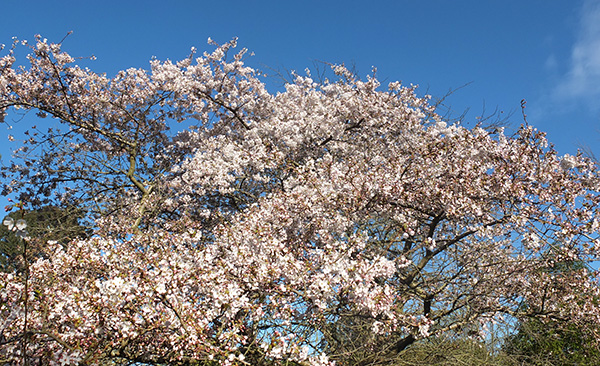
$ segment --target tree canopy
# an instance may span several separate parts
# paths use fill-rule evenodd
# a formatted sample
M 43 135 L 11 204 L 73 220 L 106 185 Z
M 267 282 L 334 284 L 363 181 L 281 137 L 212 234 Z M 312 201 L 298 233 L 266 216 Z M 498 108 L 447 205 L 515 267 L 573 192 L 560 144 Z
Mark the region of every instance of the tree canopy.
M 12 164 L 4 168 L 5 192 L 29 204 L 82 208 L 94 227 L 94 234 L 63 245 L 52 240 L 47 243 L 53 254 L 31 263 L 26 280 L 10 273 L 0 273 L 0 355 L 4 360 L 93 364 L 101 362 L 167 364 L 375 364 L 391 360 L 416 341 L 472 330 L 483 337 L 487 324 L 505 319 L 551 319 L 579 326 L 594 343 L 600 339 L 597 274 L 585 267 L 568 271 L 548 271 L 565 260 L 593 261 L 598 259 L 599 176 L 595 164 L 582 156 L 558 156 L 541 133 L 526 123 L 513 134 L 444 121 L 427 98 L 395 81 L 384 87 L 373 74 L 362 80 L 341 65 L 333 66 L 331 80 L 315 81 L 310 74 L 298 75 L 279 93 L 268 92 L 260 72 L 244 65 L 245 49 L 235 53 L 235 39 L 197 57 L 195 51 L 179 62 L 152 60 L 149 69 L 127 69 L 111 78 L 82 67 L 58 45 L 38 37 L 25 60 L 17 60 L 18 42 L 0 60 L 0 113 L 33 113 L 46 118 L 30 129 Z

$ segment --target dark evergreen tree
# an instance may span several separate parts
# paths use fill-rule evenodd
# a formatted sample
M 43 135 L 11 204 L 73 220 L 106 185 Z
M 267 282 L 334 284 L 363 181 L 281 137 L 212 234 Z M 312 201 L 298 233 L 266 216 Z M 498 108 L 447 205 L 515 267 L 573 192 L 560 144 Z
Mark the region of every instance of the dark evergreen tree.
M 80 224 L 84 213 L 53 206 L 46 206 L 36 210 L 17 210 L 6 215 L 14 220 L 23 219 L 27 222 L 28 251 L 27 257 L 30 262 L 40 257 L 53 255 L 45 250 L 47 242 L 51 240 L 67 245 L 70 240 L 77 238 L 86 238 L 91 230 Z M 7 272 L 23 270 L 23 241 L 15 232 L 5 225 L 0 225 L 0 270 Z

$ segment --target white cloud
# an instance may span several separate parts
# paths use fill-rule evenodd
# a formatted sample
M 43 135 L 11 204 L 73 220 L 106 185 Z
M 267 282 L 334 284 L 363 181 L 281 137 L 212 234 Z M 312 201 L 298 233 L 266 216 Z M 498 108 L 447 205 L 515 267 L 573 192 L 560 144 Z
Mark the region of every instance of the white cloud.
M 584 0 L 580 20 L 579 27 L 575 42 L 571 51 L 569 68 L 566 74 L 562 76 L 554 91 L 554 95 L 557 99 L 569 102 L 582 102 L 588 107 L 594 110 L 600 109 L 600 0 Z
M 557 70 L 558 66 L 558 62 L 555 55 L 553 54 L 548 57 L 547 58 L 544 64 L 545 69 L 549 72 L 554 72 Z

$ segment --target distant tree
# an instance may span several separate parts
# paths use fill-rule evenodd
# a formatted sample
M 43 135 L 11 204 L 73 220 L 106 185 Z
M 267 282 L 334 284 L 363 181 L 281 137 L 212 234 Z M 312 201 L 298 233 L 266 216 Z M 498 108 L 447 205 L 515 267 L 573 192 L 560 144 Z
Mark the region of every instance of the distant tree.
M 66 246 L 72 239 L 83 239 L 89 236 L 91 229 L 80 225 L 83 213 L 54 206 L 46 206 L 36 210 L 16 210 L 6 215 L 14 220 L 23 219 L 27 222 L 27 228 L 30 253 L 28 255 L 31 262 L 39 258 L 51 256 L 47 249 L 47 241 L 54 241 Z M 16 234 L 5 225 L 0 225 L 0 270 L 7 272 L 22 270 L 23 241 Z
M 517 333 L 509 338 L 503 348 L 504 352 L 511 356 L 518 364 L 563 366 L 576 365 L 587 365 L 592 366 L 600 364 L 600 351 L 596 343 L 595 335 L 588 333 L 582 328 L 576 324 L 551 320 L 544 321 L 536 319 L 530 319 L 523 322 L 519 328 Z
M 0 227 L 0 270 L 7 272 L 11 272 L 17 270 L 22 270 L 21 265 L 18 263 L 23 253 L 23 249 L 21 241 L 21 238 L 17 237 L 15 233 L 9 229 L 5 224 Z M 13 214 L 11 217 L 18 216 Z
M 441 338 L 432 338 L 419 343 L 401 353 L 396 360 L 384 365 L 389 366 L 493 366 L 509 366 L 506 358 L 498 354 L 484 342 L 479 341 L 467 338 L 453 338 L 449 339 Z
M 600 310 L 595 302 L 600 292 L 593 273 L 572 270 L 559 277 L 545 270 L 553 261 L 570 259 L 585 262 L 599 259 L 600 175 L 594 162 L 579 156 L 558 156 L 541 133 L 526 123 L 512 134 L 445 122 L 416 90 L 393 81 L 384 89 L 373 74 L 363 81 L 342 66 L 333 66 L 331 79 L 318 83 L 309 76 L 297 76 L 281 93 L 268 93 L 259 72 L 243 64 L 245 50 L 232 55 L 235 41 L 215 46 L 215 51 L 176 62 L 151 60 L 150 70 L 128 69 L 111 78 L 82 67 L 57 44 L 38 38 L 26 60 L 17 61 L 15 47 L 0 59 L 0 111 L 33 112 L 46 117 L 43 128 L 32 128 L 12 163 L 3 170 L 6 179 L 5 192 L 37 206 L 49 204 L 82 208 L 86 216 L 95 219 L 93 235 L 64 245 L 48 242 L 48 254 L 29 265 L 27 281 L 0 272 L 0 355 L 8 362 L 95 364 L 103 362 L 160 364 L 345 365 L 383 364 L 434 337 L 451 337 L 502 317 L 570 320 L 589 333 L 600 327 Z M 179 121 L 190 127 L 175 132 Z
M 582 324 L 570 319 L 556 319 L 552 317 L 545 318 L 528 318 L 522 320 L 515 333 L 507 337 L 502 347 L 503 351 L 514 359 L 518 364 L 563 366 L 574 365 L 600 365 L 600 349 L 597 343 L 597 339 L 600 335 L 597 329 L 591 329 Z M 560 291 L 561 283 L 569 283 L 559 277 L 568 276 L 572 272 L 585 272 L 589 269 L 586 264 L 580 261 L 567 260 L 558 262 L 551 267 L 543 270 L 556 278 L 555 283 L 546 291 Z M 595 297 L 593 304 L 600 307 L 600 298 Z M 575 300 L 568 296 L 563 301 L 568 302 Z M 525 303 L 524 308 L 529 306 Z

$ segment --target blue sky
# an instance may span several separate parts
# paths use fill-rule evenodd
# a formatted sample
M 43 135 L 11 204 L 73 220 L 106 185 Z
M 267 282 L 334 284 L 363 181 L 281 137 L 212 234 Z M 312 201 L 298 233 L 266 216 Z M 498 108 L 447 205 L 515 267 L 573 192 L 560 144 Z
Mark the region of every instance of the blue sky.
M 96 56 L 97 60 L 88 65 L 95 71 L 112 74 L 121 69 L 132 67 L 148 68 L 150 57 L 177 60 L 187 56 L 192 45 L 201 51 L 213 49 L 205 43 L 209 36 L 220 43 L 239 37 L 238 44 L 256 53 L 249 61 L 250 65 L 268 72 L 272 69 L 301 71 L 319 61 L 353 65 L 363 78 L 376 65 L 380 80 L 419 84 L 421 93 L 441 97 L 451 90 L 468 84 L 445 100 L 456 117 L 469 109 L 465 122 L 472 122 L 485 110 L 488 114 L 497 109 L 507 115 L 514 113 L 509 120 L 515 127 L 521 123 L 520 100 L 527 99 L 528 122 L 546 132 L 561 154 L 575 153 L 579 145 L 587 145 L 600 156 L 600 0 L 518 0 L 340 1 L 236 1 L 126 1 L 90 1 L 4 0 L 2 4 L 2 19 L 0 23 L 0 43 L 10 44 L 12 36 L 32 40 L 35 33 L 58 43 L 69 30 L 74 33 L 65 40 L 63 48 L 74 56 Z M 3 142 L 0 150 L 4 164 L 11 158 Z M 0 129 L 0 142 L 9 132 L 4 124 Z M 276 79 L 269 79 L 272 90 L 277 90 Z

